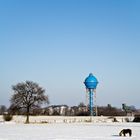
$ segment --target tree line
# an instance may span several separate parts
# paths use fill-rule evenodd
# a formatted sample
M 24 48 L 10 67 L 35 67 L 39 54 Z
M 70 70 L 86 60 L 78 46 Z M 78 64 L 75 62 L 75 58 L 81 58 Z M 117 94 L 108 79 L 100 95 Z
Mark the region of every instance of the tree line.
M 38 84 L 34 82 L 30 81 L 25 81 L 12 86 L 13 94 L 10 99 L 10 106 L 8 109 L 3 105 L 0 106 L 0 114 L 4 114 L 6 111 L 8 114 L 17 115 L 26 115 L 26 123 L 29 123 L 29 116 L 32 115 L 54 115 L 73 116 L 86 116 L 90 115 L 88 107 L 82 103 L 81 103 L 77 106 L 70 107 L 66 105 L 56 105 L 44 107 L 42 109 L 42 104 L 49 104 L 49 99 L 48 95 L 45 94 L 45 89 L 43 88 Z M 126 104 L 122 104 L 122 108 L 120 109 L 113 107 L 109 104 L 106 106 L 98 106 L 98 114 L 94 114 L 99 116 L 103 115 L 104 116 L 124 116 L 128 114 L 128 113 L 137 112 L 137 111 L 134 106 L 130 108 L 131 107 L 126 106 Z M 96 109 L 94 108 L 93 108 L 94 110 Z

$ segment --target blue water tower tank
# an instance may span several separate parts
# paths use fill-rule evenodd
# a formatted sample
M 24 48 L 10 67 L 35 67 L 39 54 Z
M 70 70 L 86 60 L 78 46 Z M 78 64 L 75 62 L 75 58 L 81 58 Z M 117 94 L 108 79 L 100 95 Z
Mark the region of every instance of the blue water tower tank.
M 87 89 L 96 89 L 98 82 L 95 76 L 94 77 L 92 73 L 91 72 L 87 78 L 86 78 L 84 83 Z

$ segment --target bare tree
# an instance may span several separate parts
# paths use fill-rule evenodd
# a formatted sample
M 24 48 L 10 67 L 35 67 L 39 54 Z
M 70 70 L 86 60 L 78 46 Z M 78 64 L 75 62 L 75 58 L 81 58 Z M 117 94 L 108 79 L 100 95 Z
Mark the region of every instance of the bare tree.
M 45 94 L 44 95 L 45 91 L 45 90 L 36 83 L 35 83 L 31 81 L 27 81 L 25 82 L 19 83 L 16 85 L 12 86 L 13 91 L 14 89 L 14 94 L 12 96 L 10 102 L 11 100 L 11 104 L 12 108 L 21 109 L 26 109 L 26 123 L 29 123 L 29 117 L 31 109 L 32 109 L 36 107 L 40 107 L 43 103 L 49 103 L 48 95 L 47 97 Z
M 82 102 L 80 102 L 78 106 L 79 107 L 85 107 L 86 105 Z

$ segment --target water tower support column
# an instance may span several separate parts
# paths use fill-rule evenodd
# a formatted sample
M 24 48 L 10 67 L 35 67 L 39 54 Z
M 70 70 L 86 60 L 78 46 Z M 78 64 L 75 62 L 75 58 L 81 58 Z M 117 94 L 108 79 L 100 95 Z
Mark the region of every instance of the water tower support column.
M 89 102 L 90 101 L 89 105 L 91 106 L 89 107 L 90 109 L 90 115 L 93 116 L 93 90 L 91 89 L 89 89 L 90 98 Z

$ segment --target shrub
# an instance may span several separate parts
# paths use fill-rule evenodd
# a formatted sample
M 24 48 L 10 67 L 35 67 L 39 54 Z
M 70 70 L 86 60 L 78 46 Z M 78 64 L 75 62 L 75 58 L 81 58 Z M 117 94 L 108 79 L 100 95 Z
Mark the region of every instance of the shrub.
M 114 122 L 118 122 L 118 121 L 114 116 L 113 121 Z
M 129 118 L 125 118 L 126 123 L 127 122 L 130 122 Z
M 135 122 L 140 122 L 140 116 L 135 116 L 134 120 L 132 121 Z
M 13 117 L 11 114 L 4 114 L 3 117 L 4 121 L 11 121 Z

